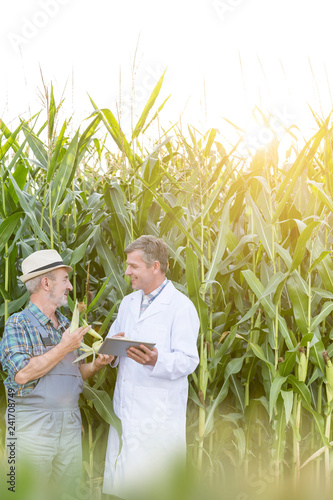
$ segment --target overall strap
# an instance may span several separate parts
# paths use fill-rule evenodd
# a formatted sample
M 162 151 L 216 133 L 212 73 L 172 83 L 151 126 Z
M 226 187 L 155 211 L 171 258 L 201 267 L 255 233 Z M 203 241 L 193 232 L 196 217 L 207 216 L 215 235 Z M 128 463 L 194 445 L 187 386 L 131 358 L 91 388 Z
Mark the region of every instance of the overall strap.
M 53 346 L 49 335 L 46 329 L 38 320 L 32 312 L 28 309 L 24 310 L 24 314 L 30 321 L 35 328 L 36 328 L 40 335 L 43 343 L 45 347 L 48 347 Z

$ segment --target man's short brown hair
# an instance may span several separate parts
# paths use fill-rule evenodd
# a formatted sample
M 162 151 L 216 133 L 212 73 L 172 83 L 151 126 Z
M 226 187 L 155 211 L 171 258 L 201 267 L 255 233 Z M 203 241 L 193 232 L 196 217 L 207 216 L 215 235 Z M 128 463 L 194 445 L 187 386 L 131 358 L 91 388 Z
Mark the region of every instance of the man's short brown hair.
M 134 241 L 125 248 L 125 253 L 128 254 L 136 250 L 142 250 L 142 260 L 146 263 L 147 267 L 151 267 L 155 261 L 158 261 L 160 264 L 161 273 L 166 274 L 168 267 L 168 247 L 165 242 L 161 239 L 151 235 L 143 235 Z

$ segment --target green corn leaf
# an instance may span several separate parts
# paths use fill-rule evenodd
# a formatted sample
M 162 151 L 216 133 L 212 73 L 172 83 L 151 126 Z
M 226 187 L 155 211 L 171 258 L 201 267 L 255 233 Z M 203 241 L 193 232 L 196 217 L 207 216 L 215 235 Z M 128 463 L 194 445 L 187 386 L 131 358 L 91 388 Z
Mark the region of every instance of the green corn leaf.
M 319 256 L 319 257 L 315 259 L 315 260 L 309 268 L 308 271 L 308 273 L 311 273 L 314 268 L 326 257 L 332 253 L 329 251 L 323 251 Z
M 316 153 L 320 143 L 325 135 L 326 131 L 326 123 L 320 129 L 306 144 L 294 164 L 292 169 L 289 170 L 284 180 L 279 187 L 277 194 L 278 205 L 273 218 L 272 223 L 275 223 L 279 218 L 292 191 L 302 172 L 306 169 Z M 308 154 L 306 155 L 307 150 Z
M 287 426 L 289 422 L 291 417 L 292 413 L 294 398 L 294 394 L 292 390 L 288 390 L 288 391 L 281 390 L 281 395 L 283 399 L 285 411 L 286 421 Z
M 255 231 L 256 231 L 259 237 L 260 241 L 265 249 L 271 261 L 273 257 L 272 252 L 273 247 L 272 232 L 271 226 L 265 222 L 257 206 L 253 201 L 251 197 L 248 194 L 248 202 L 252 209 L 253 216 L 254 220 Z
M 197 310 L 200 319 L 201 331 L 206 333 L 208 325 L 208 307 L 202 298 L 200 291 L 200 284 L 197 273 L 198 271 L 198 259 L 191 248 L 187 246 L 186 251 L 186 278 L 189 297 L 194 304 Z
M 64 135 L 66 130 L 67 124 L 66 120 L 61 129 L 58 137 L 57 138 L 54 149 L 52 152 L 52 155 L 50 161 L 48 165 L 47 176 L 47 182 L 49 183 L 51 180 L 53 176 L 56 169 L 59 156 L 61 150 L 64 144 Z
M 314 229 L 320 225 L 321 221 L 314 221 L 307 225 L 306 227 L 302 232 L 299 237 L 297 241 L 296 247 L 294 252 L 293 259 L 291 267 L 289 271 L 291 273 L 300 265 L 304 257 L 305 252 L 308 240 L 311 238 Z
M 16 152 L 19 146 L 16 140 L 17 137 L 22 128 L 23 123 L 21 122 L 20 124 L 12 134 L 8 129 L 9 134 L 8 138 L 4 145 L 0 147 L 0 161 L 2 160 L 10 148 L 12 148 Z
M 49 139 L 51 142 L 53 135 L 55 122 L 56 114 L 56 106 L 54 98 L 53 85 L 51 82 L 50 99 L 50 100 L 48 112 L 48 133 Z
M 40 239 L 43 242 L 50 248 L 51 244 L 49 239 L 47 235 L 43 231 L 40 227 L 36 219 L 35 212 L 33 206 L 35 202 L 35 198 L 31 197 L 31 200 L 28 202 L 24 192 L 20 190 L 20 189 L 16 181 L 9 171 L 9 175 L 14 188 L 19 200 L 21 207 L 29 218 L 31 227 L 36 234 Z
M 197 242 L 187 230 L 179 220 L 172 207 L 171 207 L 156 193 L 154 193 L 154 197 L 165 213 L 168 213 L 170 217 L 174 222 L 174 223 L 188 239 L 193 245 L 197 252 L 198 252 L 200 256 L 202 253 L 201 249 Z
M 75 248 L 71 256 L 70 263 L 69 265 L 72 267 L 76 264 L 82 260 L 87 250 L 87 248 L 91 240 L 94 236 L 97 230 L 98 230 L 98 226 L 93 227 L 95 228 L 90 229 L 90 233 L 88 237 L 82 244 Z
M 88 351 L 88 350 L 81 355 L 75 358 L 75 361 L 74 359 L 73 364 L 77 363 L 89 357 L 90 356 L 92 356 L 94 352 L 92 348 Z
M 115 283 L 117 291 L 120 292 L 121 296 L 124 297 L 128 287 L 126 282 L 120 273 L 119 267 L 115 257 L 113 253 L 108 246 L 103 238 L 100 226 L 98 228 L 94 237 L 96 245 L 98 255 L 100 259 L 106 275 L 112 275 L 112 280 Z
M 260 360 L 264 362 L 271 372 L 272 376 L 274 376 L 274 367 L 273 363 L 270 362 L 265 355 L 262 348 L 258 345 L 251 342 L 249 342 L 249 344 L 253 352 Z
M 48 155 L 43 143 L 33 132 L 32 130 L 26 122 L 22 122 L 22 129 L 25 135 L 29 145 L 31 148 L 35 156 L 44 169 L 47 169 Z
M 109 275 L 104 282 L 102 286 L 98 291 L 93 300 L 92 300 L 87 308 L 87 314 L 95 308 L 103 294 L 108 284 L 111 277 L 111 275 Z
M 310 326 L 308 323 L 308 297 L 299 286 L 295 278 L 292 277 L 287 280 L 287 286 L 289 294 L 293 307 L 294 316 L 297 324 L 300 330 L 303 335 L 308 334 Z
M 291 373 L 288 377 L 288 381 L 292 386 L 295 392 L 301 396 L 302 401 L 305 405 L 306 408 L 311 407 L 311 395 L 309 390 L 305 383 L 300 381 L 292 374 Z
M 206 145 L 203 152 L 204 157 L 208 158 L 211 153 L 211 148 L 214 142 L 217 132 L 217 130 L 212 128 L 206 133 L 207 139 Z
M 285 357 L 284 361 L 278 364 L 278 369 L 279 373 L 282 377 L 286 377 L 291 373 L 294 368 L 296 364 L 296 359 L 297 353 L 294 349 L 294 351 L 288 351 L 285 353 Z
M 320 260 L 322 253 L 327 250 L 323 245 L 319 236 L 319 234 L 314 242 L 312 252 L 313 250 L 313 257 L 315 261 L 318 260 L 316 267 L 323 282 L 324 286 L 328 291 L 333 293 L 333 264 L 330 254 Z
M 7 218 L 0 224 L 0 252 L 1 252 L 12 236 L 14 234 L 18 224 L 23 214 L 22 210 L 21 212 L 16 212 L 12 214 Z
M 102 336 L 105 331 L 110 324 L 111 320 L 116 308 L 120 303 L 121 301 L 119 300 L 117 301 L 116 301 L 111 309 L 108 313 L 101 326 L 99 329 L 99 334 Z
M 255 294 L 258 299 L 261 303 L 265 311 L 272 320 L 275 319 L 276 309 L 271 300 L 264 297 L 262 300 L 261 297 L 264 296 L 265 291 L 264 287 L 258 278 L 254 274 L 251 270 L 246 270 L 242 272 L 251 289 Z M 285 339 L 288 349 L 292 350 L 294 346 L 291 338 L 284 318 L 278 315 L 278 319 L 279 329 Z M 278 280 L 283 277 L 279 276 Z
M 222 258 L 226 248 L 227 240 L 227 234 L 229 230 L 229 218 L 230 206 L 232 202 L 232 199 L 229 199 L 225 205 L 221 216 L 219 232 L 214 246 L 215 247 L 212 253 L 212 258 L 210 266 L 206 275 L 205 280 L 206 281 L 214 280 L 218 271 L 219 265 L 221 264 Z
M 274 408 L 276 404 L 277 399 L 281 392 L 281 388 L 287 379 L 287 377 L 276 376 L 273 381 L 270 389 L 269 404 L 269 412 L 270 420 L 272 420 Z
M 224 378 L 224 382 L 222 386 L 211 407 L 209 408 L 206 420 L 205 427 L 205 433 L 209 428 L 214 415 L 214 413 L 220 403 L 224 400 L 228 393 L 229 387 L 229 379 L 231 375 L 238 373 L 241 369 L 243 365 L 244 360 L 245 356 L 238 358 L 232 359 L 228 364 L 225 370 Z
M 286 265 L 289 270 L 292 264 L 292 259 L 289 252 L 286 249 L 276 242 L 274 244 L 276 253 L 282 258 Z
M 141 160 L 138 161 L 126 139 L 116 119 L 110 110 L 106 109 L 98 109 L 96 105 L 93 100 L 89 97 L 91 102 L 96 112 L 99 117 L 103 122 L 106 128 L 116 143 L 120 151 L 124 152 L 129 160 L 133 168 L 137 168 L 137 163 L 141 163 Z
M 149 113 L 155 102 L 159 94 L 162 85 L 166 70 L 165 70 L 155 86 L 149 98 L 139 119 L 136 125 L 132 135 L 132 139 L 134 139 L 138 137 L 143 128 Z
M 8 305 L 8 314 L 12 314 L 18 311 L 29 302 L 29 298 L 30 296 L 28 291 L 26 291 L 22 296 L 17 299 L 13 300 L 10 301 Z M 0 305 L 0 317 L 3 317 L 5 313 L 4 303 Z
M 310 185 L 313 191 L 318 197 L 327 207 L 330 212 L 333 212 L 333 201 L 324 190 L 324 185 L 319 183 L 312 180 L 308 180 L 306 184 Z
M 282 398 L 279 398 L 277 402 L 277 415 L 276 419 L 274 423 L 275 439 L 273 446 L 273 459 L 277 462 L 281 462 L 284 456 L 286 436 L 286 421 L 285 410 Z
M 93 404 L 99 414 L 106 422 L 114 427 L 117 432 L 119 439 L 119 454 L 122 447 L 122 427 L 121 422 L 114 412 L 112 402 L 110 396 L 104 391 L 96 389 L 92 387 L 86 382 L 84 382 L 83 389 L 83 394 L 88 401 L 92 401 Z
M 237 329 L 235 327 L 230 330 L 230 332 L 225 339 L 220 345 L 216 347 L 215 353 L 210 363 L 208 368 L 211 369 L 215 368 L 220 362 L 222 358 L 226 353 L 231 346 L 235 339 Z
M 326 319 L 328 315 L 332 312 L 333 308 L 333 303 L 331 302 L 325 302 L 322 307 L 321 312 L 314 318 L 313 319 L 311 323 L 311 328 L 312 332 L 320 323 Z
M 77 152 L 79 132 L 76 132 L 75 136 L 69 145 L 67 150 L 63 158 L 60 163 L 55 176 L 51 183 L 51 197 L 52 215 L 55 216 L 57 211 L 58 207 L 63 200 L 64 194 L 66 193 L 66 189 L 70 182 L 74 174 L 74 170 L 75 160 Z

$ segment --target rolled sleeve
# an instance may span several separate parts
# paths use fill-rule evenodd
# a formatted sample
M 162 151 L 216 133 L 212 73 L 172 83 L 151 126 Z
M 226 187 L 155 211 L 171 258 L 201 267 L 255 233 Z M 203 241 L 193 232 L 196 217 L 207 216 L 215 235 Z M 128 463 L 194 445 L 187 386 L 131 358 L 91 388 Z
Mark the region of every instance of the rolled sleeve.
M 7 322 L 5 328 L 4 336 L 2 340 L 1 353 L 1 362 L 4 370 L 14 379 L 16 373 L 26 366 L 35 353 L 34 353 L 30 338 L 24 328 L 24 323 L 14 314 Z

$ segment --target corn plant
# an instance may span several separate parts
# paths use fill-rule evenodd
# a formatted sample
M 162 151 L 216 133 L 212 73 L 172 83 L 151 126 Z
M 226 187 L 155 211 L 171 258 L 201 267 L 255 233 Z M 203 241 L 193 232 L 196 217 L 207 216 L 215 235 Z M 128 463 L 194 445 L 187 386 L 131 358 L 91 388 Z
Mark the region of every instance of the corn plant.
M 200 364 L 190 378 L 188 414 L 188 441 L 189 461 L 212 486 L 222 481 L 233 484 L 233 494 L 241 476 L 243 488 L 253 487 L 253 475 L 266 486 L 273 483 L 277 492 L 293 487 L 296 492 L 310 477 L 319 488 L 323 479 L 327 493 L 331 488 L 332 451 L 332 391 L 331 370 L 333 323 L 333 265 L 331 260 L 333 195 L 332 125 L 330 117 L 324 121 L 315 116 L 317 132 L 303 144 L 290 129 L 285 131 L 291 142 L 288 161 L 279 158 L 279 144 L 276 138 L 267 149 L 244 153 L 242 135 L 232 147 L 212 129 L 202 133 L 190 125 L 185 132 L 178 124 L 165 131 L 160 125 L 158 140 L 148 139 L 148 131 L 160 120 L 165 100 L 151 118 L 164 79 L 162 74 L 130 136 L 126 137 L 114 113 L 91 99 L 92 113 L 83 129 L 69 134 L 67 120 L 59 127 L 58 110 L 52 88 L 46 94 L 46 121 L 42 112 L 21 124 L 12 132 L 2 121 L 0 128 L 0 266 L 0 321 L 2 327 L 10 314 L 23 308 L 30 299 L 18 279 L 20 261 L 38 248 L 57 248 L 66 263 L 74 268 L 72 310 L 76 301 L 86 304 L 80 320 L 90 324 L 102 339 L 116 315 L 118 304 L 131 289 L 124 276 L 124 249 L 128 243 L 142 234 L 152 234 L 165 239 L 170 251 L 169 279 L 194 302 L 200 319 L 198 343 Z M 84 427 L 84 476 L 92 495 L 100 495 L 107 427 L 114 424 L 121 433 L 111 402 L 116 372 L 106 367 L 85 385 L 80 401 Z M 96 339 L 88 338 L 84 347 L 88 355 Z M 3 415 L 5 403 L 3 390 L 0 401 Z

